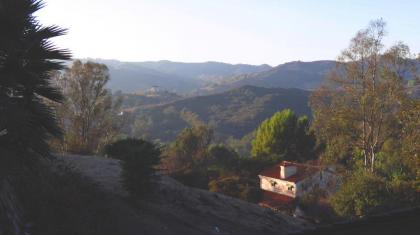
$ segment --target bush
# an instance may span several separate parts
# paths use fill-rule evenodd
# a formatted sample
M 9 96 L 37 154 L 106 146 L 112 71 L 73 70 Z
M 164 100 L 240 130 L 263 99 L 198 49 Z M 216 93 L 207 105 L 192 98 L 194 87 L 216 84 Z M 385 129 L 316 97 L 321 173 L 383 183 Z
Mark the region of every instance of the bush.
M 316 187 L 301 197 L 299 201 L 301 207 L 302 206 L 304 208 L 308 208 L 314 206 L 315 206 L 320 203 L 321 198 L 325 198 L 327 195 L 326 191 L 317 187 Z
M 194 126 L 196 127 L 188 128 L 182 130 L 175 140 L 166 150 L 164 154 L 165 156 L 163 164 L 170 174 L 183 175 L 181 174 L 187 175 L 191 172 L 196 171 L 202 171 L 206 170 L 208 163 L 208 149 L 211 143 L 213 136 L 213 131 L 205 126 Z
M 121 140 L 105 147 L 105 153 L 110 157 L 122 160 L 122 164 L 123 172 L 122 171 L 123 184 L 126 189 L 134 195 L 138 196 L 143 195 L 152 189 L 151 179 L 155 174 L 155 166 L 159 164 L 161 151 L 155 144 L 141 139 L 128 139 Z
M 256 203 L 260 201 L 262 197 L 262 193 L 260 188 L 255 186 L 246 185 L 240 194 L 240 199 L 250 202 Z
M 208 157 L 211 164 L 217 166 L 217 167 L 226 169 L 229 168 L 235 164 L 236 164 L 237 160 L 239 157 L 238 153 L 234 150 L 226 146 L 219 144 L 217 145 L 213 145 L 209 147 L 208 152 Z
M 124 160 L 125 157 L 129 151 L 134 152 L 138 151 L 139 147 L 140 146 L 142 142 L 141 143 L 138 139 L 132 138 L 128 138 L 126 139 L 120 140 L 110 144 L 106 145 L 104 149 L 104 154 L 108 157 L 109 157 L 120 160 Z
M 229 196 L 234 197 L 239 197 L 240 191 L 241 193 L 240 184 L 240 178 L 235 176 L 231 177 L 220 179 L 209 182 L 209 189 L 211 192 L 215 192 L 222 193 Z
M 196 169 L 198 170 L 186 171 L 185 171 L 181 173 L 177 173 L 171 174 L 171 178 L 172 177 L 183 184 L 190 187 L 198 188 L 207 190 L 209 188 L 207 188 L 209 180 L 209 174 L 210 172 L 204 169 Z
M 385 180 L 371 173 L 361 171 L 346 179 L 338 192 L 332 197 L 331 203 L 338 216 L 359 217 L 367 215 L 380 209 L 387 205 L 388 194 L 387 193 Z
M 237 176 L 232 176 L 216 180 L 211 181 L 208 186 L 210 191 L 215 192 L 221 193 L 229 196 L 252 202 L 258 202 L 261 197 L 261 192 L 259 188 L 254 186 L 253 182 L 249 182 Z

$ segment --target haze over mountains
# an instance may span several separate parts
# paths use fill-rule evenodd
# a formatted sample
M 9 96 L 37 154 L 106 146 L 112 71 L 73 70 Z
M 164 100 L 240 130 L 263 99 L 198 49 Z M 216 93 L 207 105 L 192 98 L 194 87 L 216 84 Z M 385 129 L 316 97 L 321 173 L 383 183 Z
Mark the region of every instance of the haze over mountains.
M 297 88 L 307 90 L 312 90 L 320 86 L 325 79 L 326 75 L 335 67 L 336 61 L 319 61 L 307 62 L 295 61 L 279 65 L 269 70 L 256 73 L 239 75 L 228 80 L 224 81 L 224 83 L 214 88 L 217 90 L 225 90 L 246 85 L 250 85 L 269 88 Z
M 271 88 L 295 88 L 311 90 L 319 86 L 325 78 L 325 76 L 335 65 L 335 61 L 291 62 L 272 67 L 268 65 L 264 65 L 230 64 L 217 62 L 187 63 L 166 61 L 146 62 L 123 62 L 115 60 L 110 60 L 94 59 L 93 61 L 105 64 L 108 66 L 112 78 L 107 86 L 115 91 L 120 90 L 125 93 L 131 93 L 144 91 L 154 86 L 158 86 L 162 89 L 182 94 L 195 95 L 211 94 L 225 91 L 246 85 L 250 85 Z
M 146 62 L 122 62 L 115 60 L 89 59 L 95 62 L 106 64 L 110 70 L 111 78 L 108 87 L 115 91 L 120 90 L 125 93 L 142 92 L 154 86 L 158 86 L 162 89 L 185 94 L 189 94 L 202 88 L 208 86 L 208 84 L 242 74 L 262 72 L 273 68 L 268 65 L 262 65 L 258 66 L 242 64 L 238 64 L 234 65 L 225 63 L 215 62 L 193 63 L 187 63 L 166 61 Z

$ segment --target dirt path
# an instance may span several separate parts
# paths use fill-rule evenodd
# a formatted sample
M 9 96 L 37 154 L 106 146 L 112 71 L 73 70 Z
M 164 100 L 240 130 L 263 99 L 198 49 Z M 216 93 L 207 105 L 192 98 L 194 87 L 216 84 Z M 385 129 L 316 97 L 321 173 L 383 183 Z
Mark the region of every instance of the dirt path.
M 168 177 L 164 176 L 157 183 L 156 191 L 148 200 L 137 200 L 133 202 L 127 199 L 128 192 L 122 188 L 120 175 L 121 171 L 120 162 L 117 160 L 91 156 L 67 155 L 58 157 L 63 161 L 101 186 L 110 196 L 108 205 L 115 215 L 115 222 L 121 230 L 120 234 L 206 234 L 285 234 L 298 231 L 311 226 L 289 216 L 275 213 L 267 209 L 236 199 L 202 190 L 187 187 Z

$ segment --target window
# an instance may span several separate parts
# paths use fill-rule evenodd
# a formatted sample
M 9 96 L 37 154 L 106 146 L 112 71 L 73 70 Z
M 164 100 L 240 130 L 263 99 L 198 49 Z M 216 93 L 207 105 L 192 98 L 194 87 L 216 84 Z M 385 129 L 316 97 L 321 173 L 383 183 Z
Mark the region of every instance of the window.
M 276 181 L 270 180 L 270 183 L 272 187 L 276 187 L 277 183 Z

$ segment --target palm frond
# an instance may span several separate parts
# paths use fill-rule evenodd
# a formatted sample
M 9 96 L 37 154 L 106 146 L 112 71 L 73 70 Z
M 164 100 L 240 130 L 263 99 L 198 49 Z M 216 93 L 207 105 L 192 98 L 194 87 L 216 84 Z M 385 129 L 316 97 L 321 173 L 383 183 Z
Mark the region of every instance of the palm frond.
M 54 110 L 44 101 L 62 102 L 63 97 L 60 91 L 51 84 L 50 75 L 52 71 L 64 69 L 63 61 L 71 59 L 70 51 L 57 48 L 49 39 L 64 35 L 67 31 L 57 26 L 51 26 L 43 27 L 32 14 L 44 7 L 44 3 L 39 0 L 0 0 L 0 122 L 0 130 L 6 130 L 0 137 L 0 148 L 7 148 L 26 153 L 22 155 L 48 156 L 50 151 L 47 142 L 50 137 L 59 137 L 61 132 L 56 119 Z

